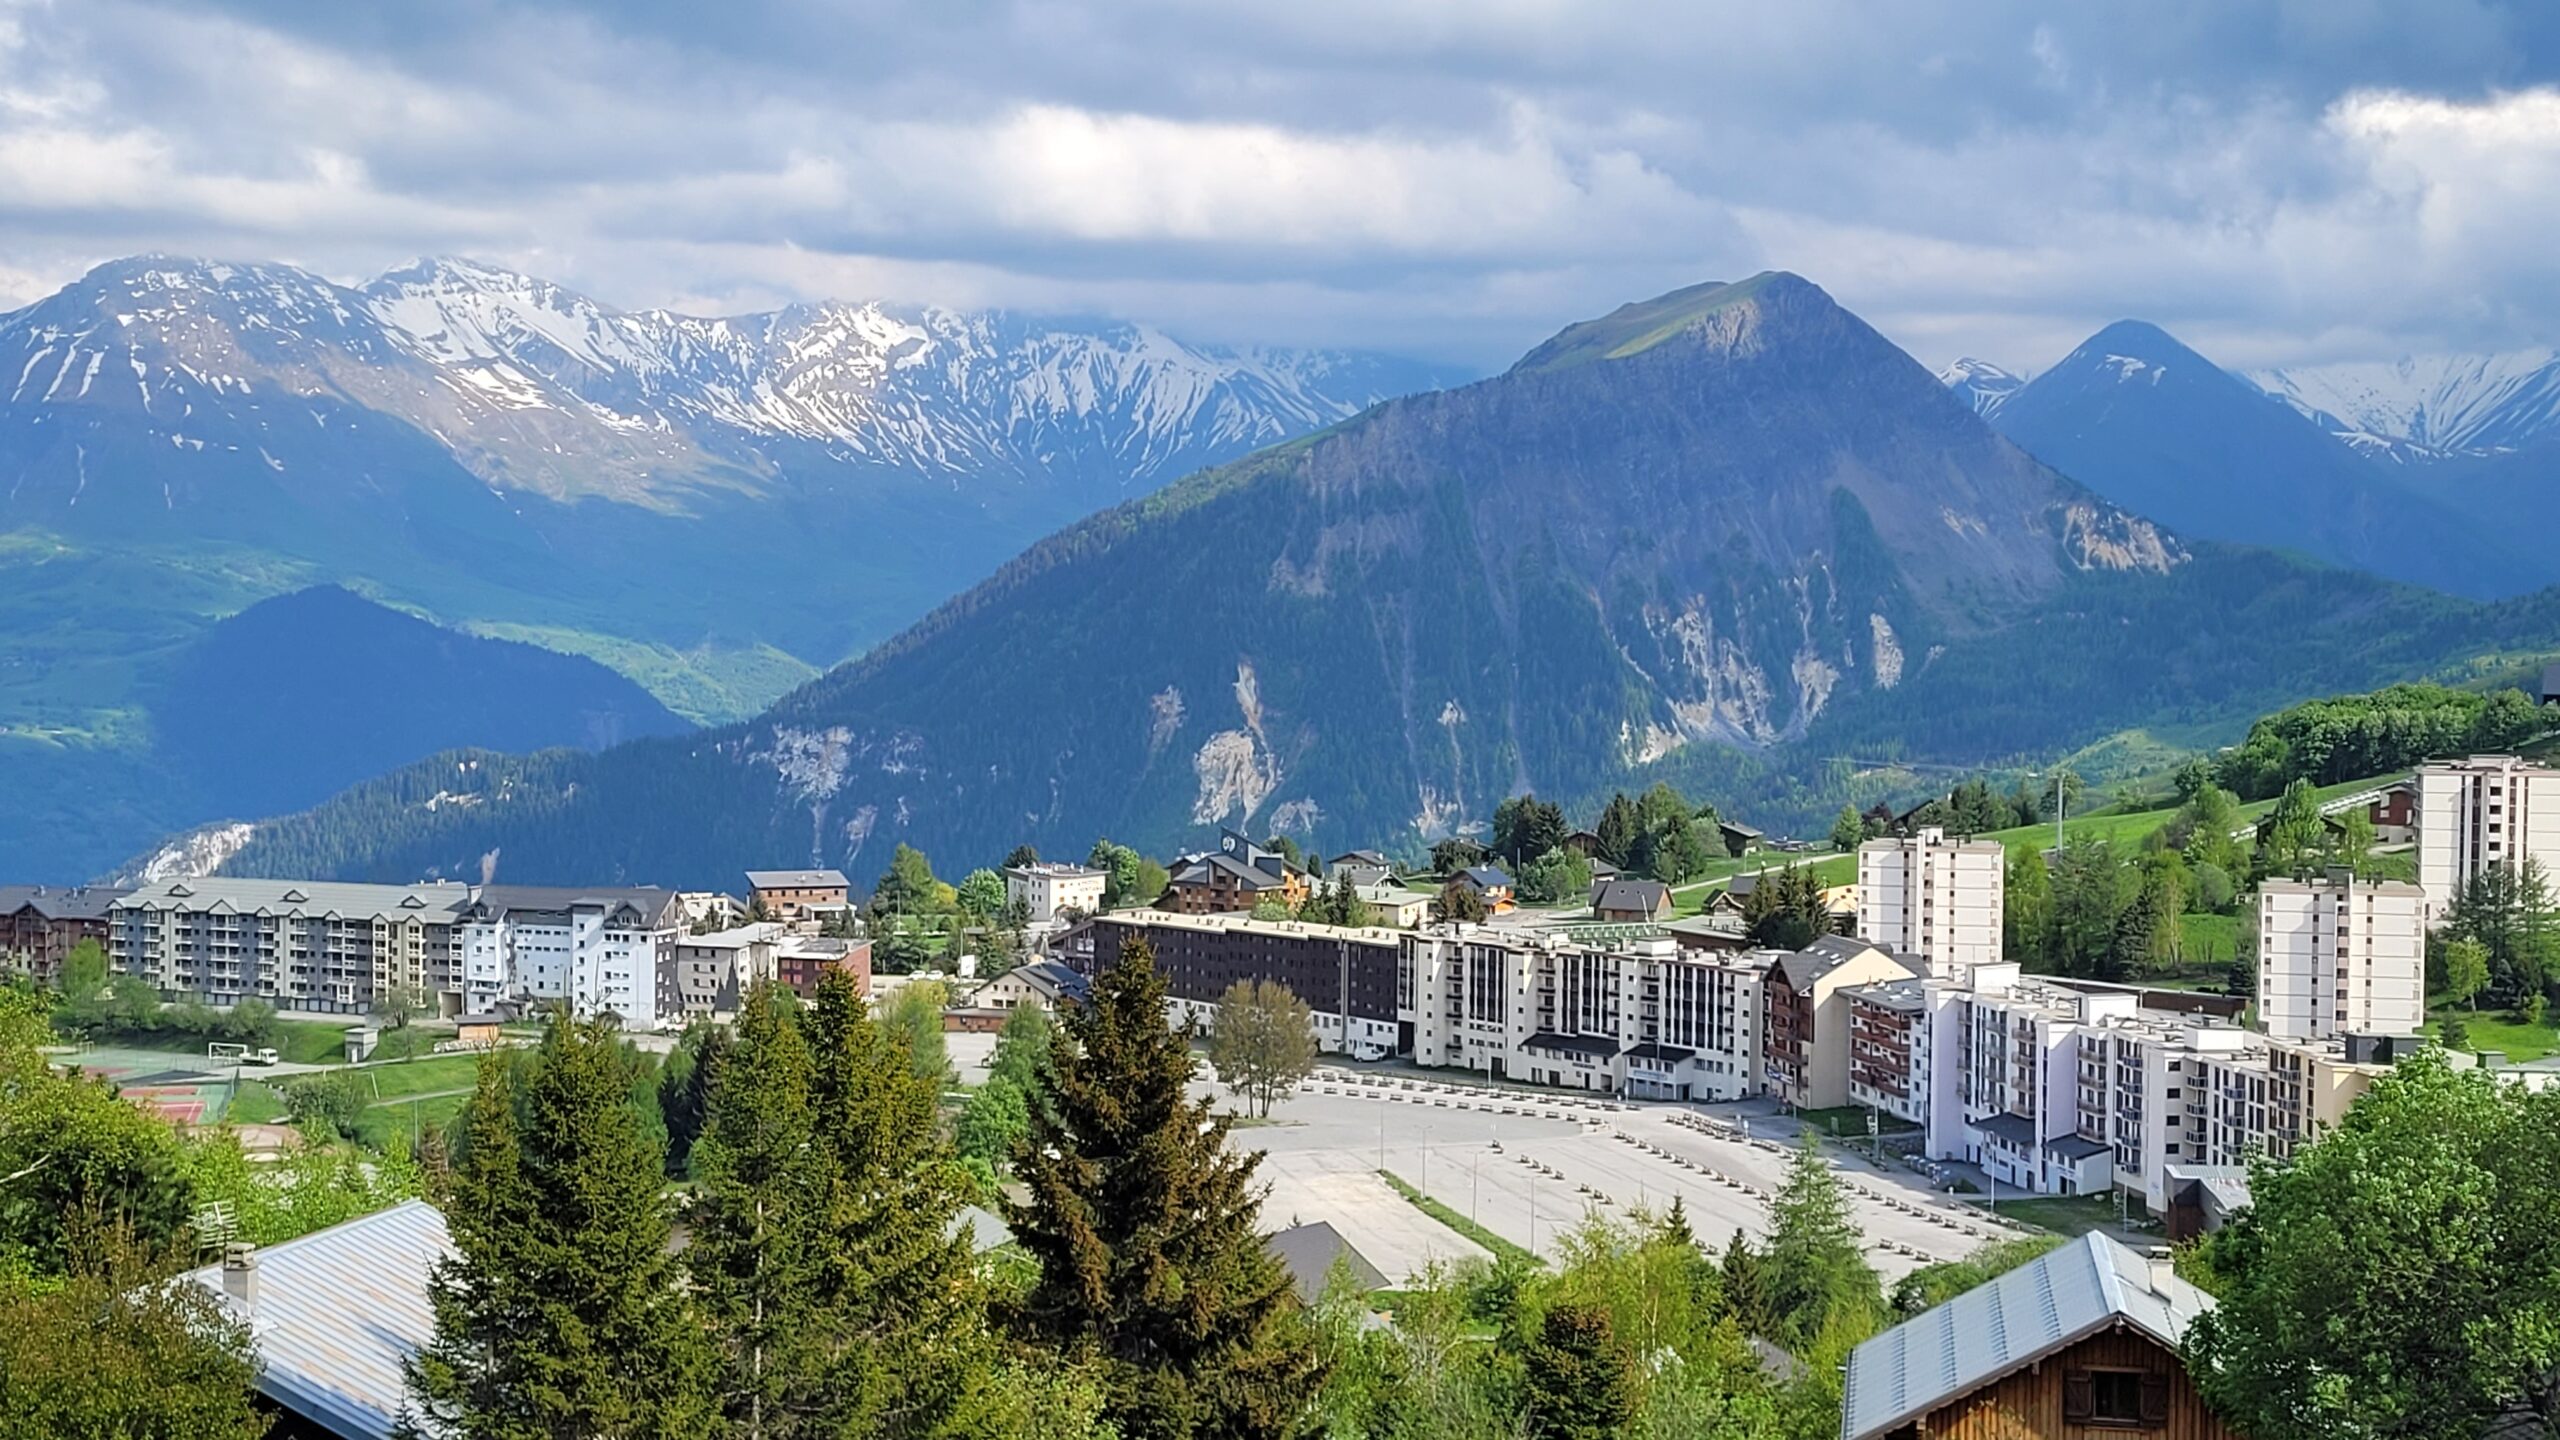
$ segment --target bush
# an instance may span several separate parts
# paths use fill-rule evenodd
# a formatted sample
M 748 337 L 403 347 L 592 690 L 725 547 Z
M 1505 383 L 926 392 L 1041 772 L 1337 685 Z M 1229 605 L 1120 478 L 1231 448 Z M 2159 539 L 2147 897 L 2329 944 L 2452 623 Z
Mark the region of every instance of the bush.
M 341 1138 L 355 1138 L 371 1098 L 370 1088 L 361 1074 L 343 1071 L 297 1081 L 283 1090 L 287 1112 L 297 1125 L 325 1126 Z

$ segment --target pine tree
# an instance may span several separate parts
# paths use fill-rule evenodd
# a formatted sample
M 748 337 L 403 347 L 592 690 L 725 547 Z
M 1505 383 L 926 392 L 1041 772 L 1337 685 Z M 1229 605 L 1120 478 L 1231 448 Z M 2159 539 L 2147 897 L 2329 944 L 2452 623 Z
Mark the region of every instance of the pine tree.
M 918 1073 L 901 1041 L 871 1019 L 851 977 L 829 970 L 805 1018 L 812 1057 L 811 1105 L 814 1138 L 827 1170 L 821 1222 L 826 1230 L 813 1295 L 839 1348 L 830 1361 L 829 1413 L 836 1432 L 889 1438 L 975 1434 L 986 1360 L 984 1301 L 964 1242 L 954 1236 L 952 1222 L 974 1186 L 940 1137 L 937 1082 Z
M 824 1221 L 825 1157 L 812 1143 L 812 1060 L 792 1014 L 769 982 L 751 989 L 738 1022 L 736 1040 L 719 1065 L 709 1103 L 709 1123 L 695 1149 L 696 1188 L 688 1214 L 693 1239 L 685 1257 L 699 1303 L 722 1340 L 719 1386 L 721 1407 L 734 1433 L 751 1440 L 817 1433 L 822 1411 L 823 1371 L 832 1339 L 814 1304 Z
M 1607 1309 L 1597 1305 L 1560 1304 L 1547 1311 L 1538 1337 L 1524 1355 L 1529 1434 L 1544 1440 L 1612 1440 L 1623 1435 L 1635 1412 L 1636 1390 L 1635 1362 L 1626 1345 L 1617 1338 Z
M 555 1016 L 517 1096 L 496 1056 L 485 1062 L 466 1119 L 467 1146 L 444 1204 L 457 1255 L 438 1264 L 429 1288 L 436 1338 L 406 1368 L 424 1433 L 507 1440 L 520 1436 L 607 1435 L 663 1440 L 708 1435 L 718 1420 L 710 1398 L 710 1353 L 701 1324 L 675 1283 L 668 1214 L 660 1196 L 662 1158 L 630 1104 L 629 1077 L 610 1026 Z
M 1613 794 L 1603 809 L 1594 827 L 1598 854 L 1615 866 L 1628 866 L 1640 830 L 1636 804 L 1622 791 Z
M 1769 1327 L 1783 1343 L 1802 1346 L 1842 1321 L 1860 1323 L 1882 1312 L 1883 1296 L 1879 1279 L 1865 1259 L 1860 1237 L 1837 1179 L 1810 1128 L 1803 1135 L 1784 1182 L 1771 1207 L 1771 1233 L 1763 1261 Z
M 1253 1176 L 1260 1157 L 1227 1149 L 1228 1121 L 1187 1093 L 1193 1063 L 1184 1039 L 1165 1024 L 1165 988 L 1147 944 L 1133 936 L 1086 1001 L 1068 1013 L 1051 1058 L 1051 1091 L 1016 1168 L 1031 1200 L 1007 1206 L 1009 1224 L 1040 1272 L 1011 1317 L 1025 1338 L 1098 1361 L 1111 1394 L 1110 1412 L 1129 1440 L 1281 1437 L 1302 1433 L 1320 1369 L 1285 1274 L 1261 1244 Z
M 1738 1226 L 1720 1261 L 1720 1278 L 1726 1311 L 1747 1334 L 1763 1334 L 1770 1328 L 1762 1258 L 1753 1249 L 1745 1232 Z

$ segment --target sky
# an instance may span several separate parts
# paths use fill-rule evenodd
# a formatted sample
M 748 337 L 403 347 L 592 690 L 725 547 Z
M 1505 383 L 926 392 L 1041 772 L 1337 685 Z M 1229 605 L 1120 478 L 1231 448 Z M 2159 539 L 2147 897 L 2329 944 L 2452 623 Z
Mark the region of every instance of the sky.
M 1782 268 L 1807 276 L 1933 366 L 1966 354 L 2036 370 L 2110 319 L 2144 317 L 2235 367 L 2560 345 L 2560 4 L 2482 0 L 2004 0 L 1745 3 L 1524 0 L 1016 0 L 194 0 L 0 0 L 0 309 L 37 300 L 103 259 L 145 251 L 291 261 L 352 283 L 419 254 L 463 254 L 539 274 L 613 305 L 736 314 L 799 299 L 869 298 L 1125 317 L 1210 343 L 1356 345 L 1495 369 L 1564 324 L 1676 286 Z

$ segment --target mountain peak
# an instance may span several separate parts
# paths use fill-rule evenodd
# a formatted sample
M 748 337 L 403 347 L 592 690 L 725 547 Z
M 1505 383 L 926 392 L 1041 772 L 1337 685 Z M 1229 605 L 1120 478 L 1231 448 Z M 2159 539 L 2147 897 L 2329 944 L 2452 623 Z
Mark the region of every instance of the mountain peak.
M 2026 384 L 2025 377 L 1993 363 L 1969 356 L 1961 358 L 1938 372 L 1936 378 L 1958 398 L 1964 401 L 1979 415 L 1989 417 Z
M 2116 356 L 2162 367 L 2174 362 L 2208 364 L 2197 352 L 2154 323 L 2135 319 L 2120 319 L 2102 328 L 2081 345 L 2075 353 L 2099 357 Z
M 1561 369 L 1595 361 L 1625 359 L 1722 319 L 1729 320 L 1721 344 L 1740 344 L 1753 327 L 1747 322 L 1770 310 L 1810 304 L 1835 313 L 1838 308 L 1819 287 L 1790 272 L 1767 271 L 1738 282 L 1706 282 L 1623 305 L 1603 317 L 1570 325 L 1523 357 L 1513 368 L 1514 374 Z

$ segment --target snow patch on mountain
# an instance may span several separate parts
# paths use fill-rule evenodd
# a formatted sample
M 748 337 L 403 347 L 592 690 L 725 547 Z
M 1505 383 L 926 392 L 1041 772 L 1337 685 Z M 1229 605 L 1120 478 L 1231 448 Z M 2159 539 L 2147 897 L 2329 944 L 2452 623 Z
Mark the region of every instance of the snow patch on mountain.
M 1964 356 L 1936 373 L 1938 379 L 1979 414 L 1987 418 L 1995 413 L 2006 400 L 2024 386 L 2027 378 L 1991 362 Z
M 2425 355 L 2380 362 L 2265 369 L 2243 372 L 2242 378 L 2308 416 L 2360 450 L 2396 459 L 2513 450 L 2560 432 L 2560 350 L 2539 348 L 2484 355 Z

